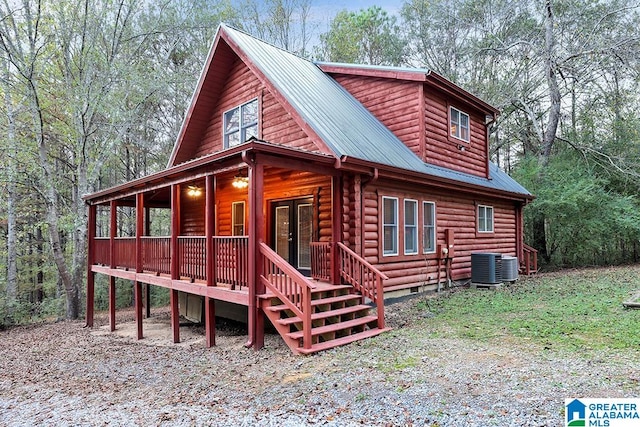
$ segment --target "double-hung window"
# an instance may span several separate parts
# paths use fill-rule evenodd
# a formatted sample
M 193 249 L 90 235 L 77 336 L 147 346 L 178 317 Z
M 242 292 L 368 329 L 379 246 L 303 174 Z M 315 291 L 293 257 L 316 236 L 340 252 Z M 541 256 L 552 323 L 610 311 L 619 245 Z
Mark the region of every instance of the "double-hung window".
M 224 148 L 229 148 L 240 144 L 248 140 L 249 138 L 258 136 L 258 99 L 253 100 L 227 111 L 224 114 Z
M 478 232 L 485 232 L 489 233 L 494 231 L 493 214 L 493 207 L 482 205 L 478 205 Z
M 435 211 L 435 203 L 424 201 L 423 204 L 423 253 L 434 253 L 436 250 L 436 234 Z
M 245 235 L 245 203 L 242 201 L 238 202 L 232 202 L 232 236 L 241 236 Z
M 382 197 L 383 211 L 383 255 L 387 256 L 390 255 L 398 255 L 398 198 L 386 197 Z
M 469 115 L 453 107 L 450 107 L 449 117 L 450 121 L 450 135 L 455 138 L 468 142 L 470 141 L 470 127 Z
M 404 201 L 404 254 L 409 255 L 418 254 L 418 203 L 416 200 L 406 199 Z

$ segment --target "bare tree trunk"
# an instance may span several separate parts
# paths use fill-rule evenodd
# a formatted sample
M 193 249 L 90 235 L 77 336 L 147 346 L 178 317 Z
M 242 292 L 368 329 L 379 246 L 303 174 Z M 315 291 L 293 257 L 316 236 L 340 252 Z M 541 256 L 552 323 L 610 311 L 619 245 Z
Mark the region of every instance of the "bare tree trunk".
M 544 168 L 548 165 L 556 134 L 560 118 L 561 104 L 561 95 L 557 79 L 556 70 L 557 66 L 555 52 L 554 17 L 552 7 L 552 0 L 547 0 L 545 6 L 546 10 L 545 19 L 545 67 L 547 84 L 549 92 L 550 106 L 549 114 L 546 129 L 543 136 L 540 163 Z
M 5 76 L 5 100 L 7 115 L 7 140 L 8 144 L 7 169 L 7 272 L 6 294 L 7 308 L 7 313 L 10 318 L 13 314 L 17 297 L 17 236 L 16 193 L 17 187 L 16 183 L 17 177 L 16 168 L 17 142 L 16 144 L 15 121 L 12 98 L 11 97 L 9 64 L 8 61 L 4 63 L 6 67 Z

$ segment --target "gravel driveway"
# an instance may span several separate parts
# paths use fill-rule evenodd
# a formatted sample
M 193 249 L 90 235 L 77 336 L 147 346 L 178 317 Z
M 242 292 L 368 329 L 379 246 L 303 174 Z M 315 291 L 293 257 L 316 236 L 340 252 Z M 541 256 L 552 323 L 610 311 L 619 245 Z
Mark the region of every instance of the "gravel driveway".
M 131 311 L 118 312 L 118 333 L 107 332 L 105 315 L 96 319 L 96 329 L 83 329 L 82 322 L 64 322 L 0 331 L 0 426 L 132 426 L 294 426 L 309 425 L 348 426 L 562 426 L 564 398 L 575 397 L 640 397 L 640 358 L 635 351 L 601 354 L 564 353 L 538 348 L 526 343 L 494 340 L 490 343 L 429 337 L 429 324 L 433 319 L 416 316 L 411 300 L 387 307 L 388 323 L 396 329 L 382 336 L 309 357 L 293 356 L 277 335 L 266 336 L 266 349 L 256 352 L 243 348 L 247 333 L 229 325 L 219 332 L 215 349 L 204 349 L 201 329 L 181 327 L 182 343 L 171 345 L 167 311 L 156 310 L 151 319 L 145 319 L 145 340 L 134 341 Z

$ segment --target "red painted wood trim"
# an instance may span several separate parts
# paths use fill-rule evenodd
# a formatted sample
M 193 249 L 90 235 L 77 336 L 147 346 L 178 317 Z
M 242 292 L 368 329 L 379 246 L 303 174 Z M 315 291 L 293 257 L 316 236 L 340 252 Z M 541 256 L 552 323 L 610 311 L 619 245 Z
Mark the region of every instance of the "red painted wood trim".
M 115 277 L 110 275 L 109 280 L 109 289 L 108 293 L 109 297 L 109 308 L 110 330 L 111 332 L 115 331 L 116 327 L 116 294 Z
M 87 267 L 87 280 L 86 303 L 86 318 L 85 327 L 93 327 L 94 321 L 95 289 L 95 275 L 91 268 L 95 261 L 95 247 L 96 227 L 97 207 L 94 205 L 90 205 L 88 215 L 88 232 Z
M 175 280 L 179 278 L 179 269 L 178 242 L 178 238 L 180 231 L 180 185 L 176 184 L 171 186 L 171 249 L 170 247 L 171 255 L 171 278 Z
M 214 176 L 207 176 L 205 179 L 205 237 L 206 241 L 205 246 L 206 258 L 206 277 L 207 286 L 212 286 L 215 284 L 214 277 L 214 250 L 213 239 L 215 223 L 215 193 Z
M 139 340 L 143 338 L 143 312 L 142 307 L 143 309 L 142 298 L 142 283 L 134 280 L 134 289 L 135 309 L 135 313 L 137 329 L 137 339 Z
M 172 329 L 173 343 L 180 343 L 179 316 L 179 304 L 178 291 L 173 288 L 170 292 L 171 321 Z
M 340 260 L 338 255 L 337 246 L 336 246 L 338 242 L 342 243 L 343 239 L 342 226 L 342 181 L 341 177 L 335 176 L 332 179 L 332 195 L 331 199 L 332 207 L 331 215 L 332 221 L 332 225 L 331 238 L 333 243 L 331 253 L 331 283 L 336 284 L 340 284 Z
M 209 348 L 215 345 L 215 300 L 209 297 L 205 297 L 205 329 L 206 347 Z
M 144 202 L 144 193 L 138 193 L 136 196 L 136 242 L 135 246 L 136 260 L 136 272 L 143 272 L 143 262 L 142 241 L 142 237 L 144 234 L 144 226 L 145 224 L 144 219 L 145 215 Z
M 110 202 L 110 264 L 112 268 L 116 268 L 115 261 L 116 261 L 115 256 L 115 240 L 117 229 L 117 202 L 114 200 Z

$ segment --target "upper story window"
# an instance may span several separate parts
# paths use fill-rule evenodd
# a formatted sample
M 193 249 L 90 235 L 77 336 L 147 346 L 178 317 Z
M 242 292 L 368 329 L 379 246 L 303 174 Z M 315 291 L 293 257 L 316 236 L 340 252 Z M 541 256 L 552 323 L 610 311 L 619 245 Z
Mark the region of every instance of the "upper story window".
M 436 234 L 435 211 L 435 203 L 424 201 L 423 204 L 423 253 L 434 253 L 436 250 Z
M 224 148 L 229 148 L 240 144 L 246 141 L 253 136 L 258 137 L 258 102 L 257 98 L 232 109 L 224 113 Z
M 383 255 L 398 255 L 398 198 L 387 197 L 383 197 Z
M 404 202 L 404 254 L 407 255 L 418 254 L 418 204 L 417 200 L 405 199 Z
M 455 138 L 460 139 L 466 142 L 470 142 L 470 126 L 469 115 L 453 107 L 450 107 L 450 112 L 449 116 L 450 122 L 450 135 Z
M 478 232 L 494 232 L 493 211 L 493 207 L 482 205 L 478 205 Z

